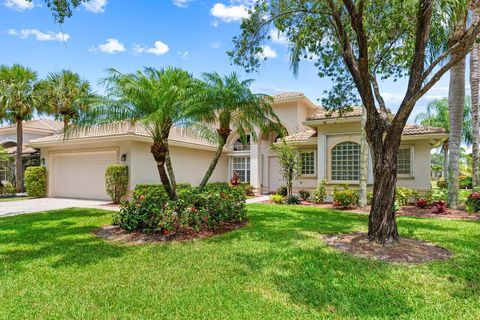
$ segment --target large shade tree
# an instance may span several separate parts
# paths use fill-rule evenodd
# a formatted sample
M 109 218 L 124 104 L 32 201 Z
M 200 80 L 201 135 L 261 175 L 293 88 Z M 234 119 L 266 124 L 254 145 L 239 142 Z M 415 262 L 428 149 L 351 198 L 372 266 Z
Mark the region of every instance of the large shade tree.
M 200 189 L 203 189 L 209 180 L 222 154 L 225 145 L 233 130 L 235 130 L 239 133 L 241 141 L 246 142 L 248 134 L 253 141 L 257 139 L 257 130 L 260 129 L 260 132 L 271 129 L 278 130 L 280 121 L 271 108 L 272 98 L 264 94 L 256 94 L 251 91 L 250 87 L 253 82 L 251 79 L 245 80 L 240 80 L 239 74 L 233 73 L 226 76 L 222 76 L 215 72 L 203 74 L 204 84 L 201 103 L 196 106 L 193 110 L 197 115 L 198 122 L 196 126 L 200 134 L 204 135 L 210 139 L 217 143 L 217 150 L 200 184 Z
M 63 121 L 65 130 L 67 130 L 69 125 L 77 120 L 81 114 L 87 112 L 89 106 L 93 101 L 94 96 L 92 92 L 90 84 L 87 80 L 83 80 L 78 74 L 68 70 L 62 70 L 62 71 L 49 74 L 45 80 L 41 80 L 38 84 L 40 105 L 43 112 L 53 115 L 55 119 Z
M 416 103 L 443 75 L 460 61 L 470 50 L 480 30 L 480 23 L 476 22 L 470 25 L 457 38 L 456 44 L 448 45 L 448 39 L 460 8 L 465 8 L 468 1 L 454 0 L 334 0 L 316 1 L 294 0 L 257 0 L 253 6 L 248 17 L 242 21 L 242 34 L 234 39 L 235 48 L 230 53 L 234 62 L 245 67 L 248 71 L 257 69 L 263 59 L 262 52 L 273 26 L 289 41 L 291 62 L 295 70 L 303 57 L 318 57 L 317 64 L 320 76 L 328 76 L 335 82 L 332 89 L 322 101 L 329 108 L 343 108 L 359 100 L 367 109 L 366 134 L 372 152 L 374 181 L 373 197 L 368 227 L 369 239 L 382 243 L 395 242 L 399 237 L 394 210 L 397 164 L 397 156 L 404 127 Z M 377 78 L 406 78 L 406 92 L 396 114 L 389 117 Z
M 82 3 L 86 3 L 91 0 L 44 0 L 45 4 L 50 10 L 53 16 L 55 21 L 61 24 L 64 23 L 65 18 L 68 18 L 72 16 L 74 9 L 81 5 Z M 33 4 L 34 0 L 25 0 Z
M 106 89 L 106 97 L 101 103 L 92 106 L 86 114 L 71 128 L 70 133 L 97 125 L 113 126 L 141 124 L 152 138 L 151 152 L 156 162 L 161 182 L 170 198 L 176 199 L 175 177 L 170 157 L 169 146 L 169 140 L 170 130 L 175 126 L 189 126 L 188 112 L 193 104 L 192 99 L 199 90 L 199 82 L 187 72 L 178 68 L 169 67 L 164 69 L 145 68 L 144 70 L 129 74 L 124 74 L 114 69 L 110 69 L 104 81 Z
M 23 192 L 23 177 L 24 173 L 23 164 L 23 122 L 32 118 L 37 105 L 36 100 L 36 86 L 37 74 L 32 70 L 19 64 L 15 64 L 11 66 L 4 65 L 0 66 L 0 109 L 4 119 L 8 122 L 16 125 L 17 131 L 16 170 L 15 174 L 16 182 L 16 186 L 17 192 Z

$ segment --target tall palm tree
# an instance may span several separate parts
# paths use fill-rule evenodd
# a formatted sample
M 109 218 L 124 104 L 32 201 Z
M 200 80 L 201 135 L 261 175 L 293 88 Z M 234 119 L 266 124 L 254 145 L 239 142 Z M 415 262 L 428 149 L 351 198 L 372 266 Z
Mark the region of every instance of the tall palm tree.
M 131 74 L 124 74 L 114 69 L 108 69 L 108 75 L 104 80 L 107 96 L 102 103 L 92 106 L 85 116 L 77 122 L 77 125 L 72 127 L 73 131 L 82 128 L 87 128 L 96 125 L 105 125 L 116 126 L 124 124 L 131 125 L 138 123 L 143 125 L 153 140 L 151 152 L 156 162 L 161 182 L 170 198 L 175 200 L 176 196 L 175 178 L 169 154 L 169 146 L 168 142 L 170 130 L 174 126 L 184 126 L 188 125 L 187 111 L 191 105 L 191 97 L 195 96 L 194 92 L 198 89 L 199 83 L 187 72 L 178 68 L 169 67 L 164 69 L 146 68 Z
M 59 72 L 49 74 L 45 80 L 41 80 L 38 85 L 42 111 L 53 115 L 58 120 L 63 121 L 65 131 L 70 123 L 74 122 L 79 118 L 80 114 L 86 112 L 90 104 L 93 97 L 90 84 L 87 80 L 83 80 L 78 74 L 68 70 L 63 70 Z
M 262 131 L 267 129 L 280 130 L 280 120 L 273 111 L 271 106 L 272 98 L 264 94 L 256 94 L 251 91 L 250 87 L 253 82 L 251 79 L 245 80 L 240 80 L 239 74 L 233 73 L 223 77 L 215 72 L 210 73 L 205 73 L 203 76 L 205 83 L 203 90 L 202 104 L 192 112 L 199 114 L 195 117 L 200 121 L 197 125 L 199 132 L 204 134 L 212 140 L 218 143 L 217 150 L 199 186 L 200 190 L 204 188 L 211 176 L 222 154 L 225 145 L 233 130 L 239 132 L 241 141 L 245 141 L 248 134 L 252 140 L 257 140 L 256 130 L 260 128 Z
M 444 129 L 448 135 L 450 131 L 449 102 L 447 98 L 437 99 L 430 102 L 427 106 L 426 112 L 420 113 L 417 115 L 415 121 L 423 125 L 438 127 Z M 464 104 L 464 111 L 462 125 L 461 142 L 469 146 L 472 142 L 471 111 L 471 107 L 470 98 L 466 96 Z M 443 143 L 441 149 L 443 156 L 443 166 L 444 178 L 447 179 L 448 175 L 448 171 L 449 139 L 447 138 Z
M 4 65 L 0 66 L 0 108 L 7 122 L 15 124 L 17 128 L 16 176 L 16 186 L 17 192 L 23 192 L 23 156 L 22 152 L 23 142 L 23 121 L 31 119 L 36 107 L 36 87 L 37 73 L 30 69 L 19 64 L 15 64 L 10 67 Z
M 470 81 L 472 105 L 472 183 L 473 187 L 477 187 L 480 183 L 479 179 L 480 151 L 480 135 L 479 131 L 480 127 L 479 111 L 480 95 L 479 97 L 480 83 L 480 44 L 476 42 L 473 46 L 470 55 Z M 480 18 L 480 6 L 476 1 L 472 8 L 472 23 L 476 23 Z

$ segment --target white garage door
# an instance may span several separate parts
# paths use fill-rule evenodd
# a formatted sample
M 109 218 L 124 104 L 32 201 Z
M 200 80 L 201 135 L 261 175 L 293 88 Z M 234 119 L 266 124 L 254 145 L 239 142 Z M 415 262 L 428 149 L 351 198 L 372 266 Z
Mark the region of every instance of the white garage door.
M 106 166 L 117 163 L 117 154 L 114 150 L 105 152 L 87 152 L 62 154 L 54 155 L 52 160 L 50 173 L 51 175 L 51 196 L 56 197 L 109 200 L 105 190 L 105 181 L 104 177 Z

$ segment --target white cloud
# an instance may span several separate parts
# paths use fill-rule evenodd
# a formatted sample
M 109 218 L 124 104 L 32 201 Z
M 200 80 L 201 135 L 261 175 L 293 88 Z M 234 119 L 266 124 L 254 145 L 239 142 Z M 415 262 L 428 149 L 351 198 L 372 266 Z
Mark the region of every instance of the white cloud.
M 174 5 L 181 8 L 185 8 L 189 6 L 190 2 L 194 1 L 192 0 L 172 0 L 173 5 Z
M 262 53 L 259 53 L 258 56 L 263 59 L 270 58 L 276 58 L 277 56 L 277 54 L 275 50 L 274 50 L 270 47 L 266 45 L 262 47 Z
M 244 18 L 248 17 L 248 12 L 247 7 L 242 4 L 238 5 L 227 5 L 220 3 L 216 3 L 210 10 L 211 15 L 220 20 L 224 22 L 236 22 L 240 21 Z
M 288 45 L 289 42 L 288 41 L 287 37 L 282 33 L 275 29 L 269 32 L 269 36 L 271 41 L 278 44 L 284 45 Z
M 107 38 L 106 43 L 98 45 L 98 46 L 91 49 L 89 50 L 92 51 L 99 51 L 110 54 L 114 54 L 116 53 L 125 51 L 125 48 L 123 44 L 118 40 L 114 38 Z
M 170 50 L 169 46 L 161 41 L 158 40 L 154 42 L 154 47 L 150 48 L 143 46 L 139 45 L 135 45 L 133 49 L 134 54 L 150 53 L 159 56 L 165 54 Z
M 16 36 L 21 39 L 26 39 L 31 36 L 35 37 L 37 41 L 68 41 L 71 35 L 60 32 L 56 33 L 48 31 L 49 32 L 42 32 L 37 29 L 23 29 L 19 30 L 13 29 L 9 29 L 8 34 L 12 36 Z
M 34 8 L 34 6 L 33 2 L 31 2 L 24 0 L 5 0 L 4 3 L 4 5 L 8 8 L 13 9 L 18 11 L 22 11 L 32 9 Z
M 189 56 L 190 52 L 188 51 L 181 51 L 177 53 L 179 54 L 177 55 L 179 55 L 184 59 L 185 59 Z
M 221 45 L 221 42 L 213 42 L 211 45 L 211 46 L 213 49 L 217 49 L 221 47 L 222 43 Z
M 105 8 L 107 4 L 107 0 L 90 0 L 90 1 L 82 3 L 82 4 L 85 9 L 94 13 L 101 13 L 105 12 Z

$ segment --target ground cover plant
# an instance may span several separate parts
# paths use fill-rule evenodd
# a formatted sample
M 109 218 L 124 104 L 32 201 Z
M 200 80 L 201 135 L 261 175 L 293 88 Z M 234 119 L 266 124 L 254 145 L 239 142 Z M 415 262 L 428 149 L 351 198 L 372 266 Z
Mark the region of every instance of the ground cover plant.
M 97 319 L 154 319 L 350 319 L 354 318 L 399 319 L 478 319 L 480 308 L 478 301 L 480 293 L 480 224 L 476 222 L 409 218 L 399 217 L 398 222 L 402 235 L 431 242 L 448 249 L 453 255 L 449 260 L 416 265 L 393 264 L 355 257 L 328 247 L 320 238 L 322 234 L 343 234 L 366 231 L 367 216 L 332 210 L 294 206 L 262 205 L 247 205 L 250 223 L 247 227 L 216 237 L 179 243 L 159 243 L 143 245 L 130 245 L 102 240 L 93 234 L 96 229 L 111 222 L 111 212 L 87 209 L 69 209 L 46 213 L 0 218 L 0 319 L 63 319 L 68 318 Z

